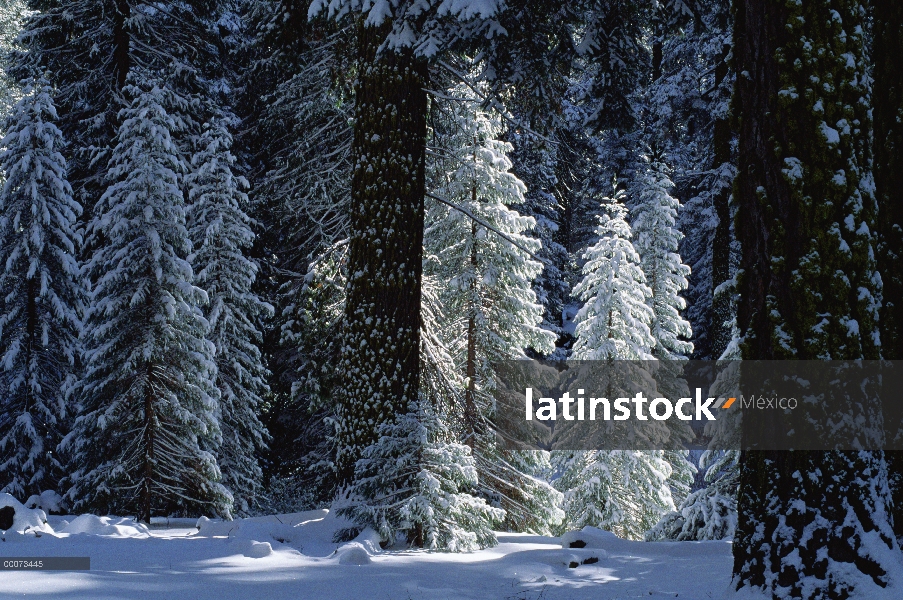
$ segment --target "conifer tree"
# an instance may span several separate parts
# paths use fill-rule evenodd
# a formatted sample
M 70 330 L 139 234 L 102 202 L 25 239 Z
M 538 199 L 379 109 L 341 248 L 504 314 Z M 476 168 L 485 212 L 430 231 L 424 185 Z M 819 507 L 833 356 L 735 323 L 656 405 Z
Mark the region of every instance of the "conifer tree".
M 259 346 L 261 335 L 256 325 L 260 318 L 272 312 L 272 308 L 260 300 L 252 289 L 258 268 L 246 255 L 255 238 L 244 210 L 247 202 L 245 178 L 233 174 L 235 159 L 230 150 L 232 139 L 224 123 L 218 118 L 210 123 L 199 141 L 200 150 L 192 157 L 193 170 L 185 179 L 189 192 L 188 231 L 194 250 L 189 259 L 196 273 L 194 283 L 209 295 L 205 314 L 211 327 L 207 337 L 215 345 L 217 370 L 216 383 L 219 393 L 217 416 L 223 439 L 216 452 L 223 483 L 233 494 L 236 510 L 245 513 L 249 511 L 260 488 L 262 474 L 257 455 L 265 448 L 266 432 L 258 417 L 267 388 L 265 368 L 262 363 Z
M 108 185 L 89 228 L 105 240 L 87 266 L 96 276 L 86 320 L 86 375 L 78 388 L 81 410 L 72 432 L 60 444 L 70 458 L 72 467 L 67 495 L 76 510 L 88 509 L 112 514 L 133 513 L 146 523 L 154 513 L 216 513 L 229 518 L 232 498 L 219 482 L 220 474 L 214 454 L 222 439 L 216 416 L 218 396 L 213 344 L 206 339 L 210 329 L 200 307 L 208 300 L 205 292 L 192 284 L 194 275 L 186 257 L 190 249 L 181 181 L 186 166 L 170 134 L 184 125 L 169 113 L 166 107 L 180 98 L 143 72 L 144 88 L 133 83 L 124 88 L 131 103 L 120 111 L 121 123 L 109 170 Z
M 65 141 L 54 122 L 57 117 L 48 80 L 41 78 L 28 84 L 21 99 L 5 121 L 0 160 L 5 178 L 0 195 L 0 372 L 0 490 L 23 498 L 55 488 L 63 471 L 55 449 L 65 432 L 73 412 L 69 394 L 80 365 L 79 339 L 85 290 L 76 260 L 81 238 L 75 224 L 82 208 L 72 199 L 72 190 L 66 178 L 67 165 L 61 153 Z
M 540 327 L 544 312 L 531 285 L 543 266 L 509 240 L 535 253 L 541 244 L 525 234 L 536 225 L 534 218 L 521 216 L 510 206 L 523 204 L 525 187 L 511 172 L 510 145 L 498 139 L 504 129 L 497 114 L 480 109 L 478 101 L 464 84 L 452 88 L 445 124 L 437 134 L 443 150 L 442 157 L 432 166 L 430 179 L 436 196 L 454 205 L 430 201 L 425 234 L 426 274 L 443 284 L 438 294 L 444 313 L 438 329 L 458 371 L 465 378 L 463 394 L 463 439 L 474 451 L 483 494 L 505 510 L 507 527 L 546 533 L 558 524 L 557 493 L 535 476 L 547 459 L 533 451 L 502 451 L 484 425 L 491 414 L 490 392 L 493 388 L 495 362 L 523 358 L 527 349 L 546 355 L 554 349 L 554 335 Z
M 600 240 L 585 252 L 584 277 L 574 288 L 573 295 L 585 303 L 576 316 L 577 326 L 573 357 L 582 360 L 652 360 L 651 350 L 656 344 L 649 328 L 654 314 L 648 303 L 652 295 L 642 269 L 640 257 L 631 241 L 631 230 L 626 220 L 627 210 L 622 203 L 626 194 L 620 192 L 612 199 L 608 199 L 597 232 Z
M 369 446 L 356 465 L 356 483 L 350 489 L 351 497 L 338 501 L 339 513 L 349 517 L 356 523 L 373 527 L 385 541 L 394 542 L 398 533 L 404 533 L 410 545 L 434 550 L 471 551 L 497 544 L 494 531 L 504 518 L 504 510 L 489 505 L 475 494 L 478 488 L 478 470 L 469 446 L 449 439 L 452 432 L 433 411 L 430 400 L 424 399 L 420 406 L 399 417 L 396 424 L 382 426 L 378 442 Z
M 686 302 L 679 294 L 687 288 L 687 280 L 690 270 L 682 261 L 677 251 L 682 235 L 676 227 L 679 202 L 668 193 L 673 184 L 663 171 L 664 167 L 659 162 L 648 165 L 638 185 L 638 199 L 633 229 L 636 241 L 634 245 L 641 259 L 641 266 L 651 293 L 649 304 L 652 310 L 650 330 L 654 343 L 652 353 L 657 359 L 665 361 L 679 360 L 688 356 L 693 350 L 692 344 L 687 340 L 692 334 L 689 322 L 682 317 L 681 312 L 686 306 Z
M 649 330 L 655 314 L 649 303 L 653 296 L 642 270 L 640 257 L 631 241 L 632 231 L 626 220 L 627 208 L 621 204 L 626 194 L 621 191 L 603 205 L 605 212 L 597 229 L 599 241 L 585 252 L 584 276 L 572 293 L 585 303 L 576 316 L 576 338 L 572 357 L 577 360 L 605 361 L 610 365 L 603 369 L 601 385 L 608 397 L 617 397 L 630 384 L 648 385 L 646 367 L 638 361 L 651 361 L 656 341 Z M 554 485 L 565 494 L 564 507 L 569 529 L 589 525 L 609 529 L 623 536 L 638 539 L 674 506 L 667 481 L 673 473 L 663 451 L 613 450 L 594 450 L 572 451 L 553 451 L 553 464 L 560 473 Z M 560 439 L 567 439 L 567 425 Z
M 693 344 L 688 341 L 692 336 L 691 324 L 680 314 L 686 307 L 686 302 L 679 294 L 688 287 L 689 268 L 684 264 L 677 250 L 683 235 L 677 230 L 677 217 L 679 202 L 669 193 L 673 186 L 665 171 L 664 165 L 653 162 L 646 165 L 635 186 L 638 197 L 633 231 L 636 239 L 635 247 L 641 257 L 641 265 L 651 291 L 649 302 L 652 312 L 650 331 L 655 343 L 652 352 L 657 361 L 656 372 L 659 393 L 666 398 L 687 398 L 690 394 L 684 379 L 682 362 L 693 352 Z M 672 468 L 671 483 L 675 504 L 679 504 L 688 496 L 696 469 L 688 459 L 689 451 L 683 447 L 683 442 L 692 439 L 693 435 L 686 423 L 668 420 L 671 431 L 665 456 Z
M 564 492 L 564 507 L 567 519 L 566 526 L 570 530 L 591 526 L 609 530 L 626 539 L 642 539 L 644 534 L 657 523 L 663 514 L 675 508 L 667 481 L 672 471 L 662 451 L 597 450 L 570 452 L 556 451 L 556 465 L 562 476 L 554 481 L 557 488 Z

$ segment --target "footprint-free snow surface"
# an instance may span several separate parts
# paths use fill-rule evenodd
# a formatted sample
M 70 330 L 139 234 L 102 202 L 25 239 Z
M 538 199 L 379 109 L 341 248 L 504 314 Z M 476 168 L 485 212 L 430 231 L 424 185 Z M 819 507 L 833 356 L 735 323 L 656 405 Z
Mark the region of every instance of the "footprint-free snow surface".
M 727 588 L 732 564 L 729 542 L 700 542 L 648 543 L 622 540 L 610 533 L 590 528 L 558 538 L 500 532 L 498 546 L 477 552 L 456 554 L 400 549 L 381 550 L 374 534 L 367 530 L 351 543 L 333 544 L 332 533 L 345 524 L 323 510 L 226 522 L 174 520 L 159 520 L 148 528 L 129 519 L 114 517 L 51 517 L 43 532 L 6 533 L 0 543 L 1 557 L 89 556 L 91 571 L 4 571 L 0 579 L 0 598 L 106 599 L 113 598 L 152 598 L 203 600 L 253 599 L 456 600 L 460 599 L 553 600 L 652 598 L 676 597 L 690 600 L 720 598 Z

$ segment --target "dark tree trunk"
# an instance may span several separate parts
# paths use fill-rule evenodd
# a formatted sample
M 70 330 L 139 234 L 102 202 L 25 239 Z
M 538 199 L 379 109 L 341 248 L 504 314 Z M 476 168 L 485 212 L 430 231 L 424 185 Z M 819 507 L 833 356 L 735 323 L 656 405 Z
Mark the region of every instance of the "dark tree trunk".
M 877 299 L 880 293 L 873 257 L 874 203 L 870 188 L 869 124 L 867 79 L 860 2 L 816 0 L 800 3 L 751 0 L 734 3 L 735 111 L 739 126 L 738 175 L 734 191 L 738 214 L 735 229 L 742 248 L 738 325 L 744 338 L 743 359 L 877 359 Z M 734 586 L 760 588 L 771 597 L 834 598 L 862 597 L 870 587 L 886 587 L 888 565 L 878 562 L 896 547 L 887 517 L 888 490 L 883 458 L 876 453 L 746 451 L 741 458 L 738 527 L 734 543 Z
M 345 337 L 341 363 L 344 380 L 339 402 L 340 429 L 337 464 L 341 481 L 351 481 L 356 461 L 365 447 L 377 440 L 379 425 L 394 422 L 396 415 L 407 411 L 409 403 L 417 399 L 419 387 L 419 358 L 421 287 L 425 181 L 424 175 L 427 99 L 425 89 L 427 65 L 409 50 L 378 50 L 389 32 L 386 26 L 376 28 L 359 25 L 358 78 L 356 85 L 355 128 L 352 148 L 351 225 L 345 319 Z
M 729 200 L 731 189 L 724 186 L 713 194 L 712 201 L 718 221 L 713 237 L 712 258 L 712 291 L 730 279 L 730 245 L 731 241 Z M 731 340 L 731 330 L 729 325 L 731 306 L 729 295 L 723 293 L 713 297 L 711 309 L 711 355 L 716 359 L 722 355 Z M 713 155 L 712 168 L 717 169 L 730 162 L 731 156 L 730 152 L 731 128 L 729 114 L 715 119 L 713 137 Z M 727 77 L 729 69 L 727 59 L 730 48 L 726 46 L 719 57 L 715 70 L 715 89 L 719 88 Z
M 467 351 L 466 362 L 466 375 L 468 382 L 465 392 L 465 418 L 467 430 L 467 443 L 473 451 L 475 447 L 477 435 L 476 426 L 478 418 L 476 400 L 476 366 L 477 362 L 476 351 L 476 314 L 478 306 L 471 304 L 468 308 Z M 474 278 L 470 283 L 471 302 L 473 302 L 477 287 L 476 278 L 477 264 L 476 245 L 477 226 L 475 220 L 472 225 L 471 233 L 473 245 L 471 250 L 470 263 Z M 472 191 L 472 201 L 476 203 L 476 186 Z
M 881 333 L 883 359 L 903 360 L 903 231 L 903 71 L 898 64 L 903 52 L 903 3 L 891 1 L 873 2 L 873 44 L 874 83 L 873 98 L 874 140 L 874 173 L 881 240 L 878 256 L 878 262 L 884 288 Z M 897 536 L 903 536 L 903 453 L 890 451 L 887 455 L 890 481 L 894 504 L 894 527 Z
M 138 521 L 150 524 L 152 509 L 152 488 L 155 475 L 154 468 L 155 427 L 156 421 L 152 391 L 151 378 L 152 368 L 149 363 L 146 370 L 147 384 L 144 401 L 144 441 L 145 451 L 142 478 L 140 489 L 139 508 L 140 512 Z
M 116 79 L 117 89 L 121 90 L 125 84 L 130 66 L 130 44 L 129 33 L 126 27 L 126 21 L 130 16 L 130 5 L 128 0 L 117 0 L 116 5 L 116 13 L 114 14 L 113 37 L 113 56 Z
M 660 78 L 662 74 L 663 52 L 663 43 L 661 35 L 657 35 L 656 39 L 653 43 L 652 48 L 652 81 L 655 82 Z
M 903 271 L 900 260 L 903 256 L 903 71 L 898 64 L 903 52 L 903 2 L 874 2 L 874 48 L 873 52 L 874 72 L 873 110 L 874 126 L 874 174 L 878 204 L 880 233 L 882 237 L 881 251 L 878 256 L 884 289 L 884 305 L 882 315 L 882 352 L 885 359 L 903 360 Z

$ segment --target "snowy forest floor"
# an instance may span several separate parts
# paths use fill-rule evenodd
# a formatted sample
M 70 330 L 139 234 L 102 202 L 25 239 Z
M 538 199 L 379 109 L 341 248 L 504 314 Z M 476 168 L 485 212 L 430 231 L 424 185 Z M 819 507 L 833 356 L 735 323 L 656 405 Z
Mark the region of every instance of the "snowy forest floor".
M 88 598 L 92 599 L 161 597 L 197 600 L 258 599 L 318 599 L 415 600 L 499 599 L 516 600 L 661 598 L 668 597 L 697 600 L 722 597 L 727 588 L 731 570 L 730 542 L 637 542 L 618 539 L 611 534 L 590 528 L 575 536 L 586 542 L 586 548 L 563 548 L 561 538 L 499 532 L 499 545 L 477 552 L 456 554 L 397 549 L 382 550 L 364 533 L 354 543 L 332 544 L 332 533 L 343 524 L 323 510 L 310 512 L 205 524 L 200 531 L 189 522 L 161 523 L 148 529 L 127 519 L 87 517 L 50 517 L 49 524 L 55 532 L 35 536 L 8 533 L 0 544 L 0 557 L 90 556 L 91 571 L 5 571 L 0 579 L 0 598 Z M 573 533 L 563 540 L 569 546 Z

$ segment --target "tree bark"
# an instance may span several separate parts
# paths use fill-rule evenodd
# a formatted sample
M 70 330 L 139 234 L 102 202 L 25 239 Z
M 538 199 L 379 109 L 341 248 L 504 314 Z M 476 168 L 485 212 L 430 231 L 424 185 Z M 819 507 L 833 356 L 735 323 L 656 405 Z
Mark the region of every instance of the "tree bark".
M 117 90 L 121 90 L 125 85 L 131 62 L 130 57 L 130 44 L 129 33 L 126 26 L 126 21 L 130 16 L 130 7 L 129 0 L 116 0 L 116 11 L 114 15 L 113 34 L 113 58 L 116 77 Z
M 146 387 L 144 402 L 144 459 L 139 506 L 140 511 L 139 521 L 150 524 L 152 509 L 152 487 L 155 474 L 154 465 L 155 426 L 156 422 L 151 380 L 152 367 L 149 362 L 146 368 Z
M 467 443 L 473 452 L 476 444 L 477 433 L 476 426 L 478 417 L 476 403 L 476 328 L 476 314 L 478 307 L 475 300 L 477 289 L 476 279 L 477 275 L 476 239 L 477 231 L 476 222 L 472 222 L 471 234 L 472 244 L 470 259 L 470 264 L 473 274 L 473 278 L 470 284 L 470 297 L 468 309 L 467 347 L 466 366 L 466 375 L 468 382 L 465 392 L 465 418 L 467 429 Z M 472 191 L 472 202 L 476 204 L 476 185 Z
M 731 241 L 730 228 L 731 224 L 729 202 L 731 191 L 729 187 L 723 187 L 713 194 L 712 201 L 718 221 L 713 237 L 712 256 L 712 291 L 730 279 L 730 247 Z M 730 319 L 731 308 L 729 295 L 723 293 L 712 297 L 711 316 L 710 320 L 712 331 L 711 340 L 711 354 L 714 359 L 719 359 L 731 341 L 731 328 L 727 323 Z M 712 168 L 717 169 L 730 161 L 731 126 L 728 114 L 715 119 L 713 137 L 713 153 Z M 728 74 L 729 66 L 727 59 L 730 47 L 725 46 L 716 65 L 714 87 L 719 89 Z
M 389 31 L 388 26 L 370 27 L 360 23 L 358 27 L 358 78 L 356 84 L 355 128 L 352 149 L 354 168 L 351 189 L 351 230 L 341 371 L 345 375 L 338 405 L 339 421 L 337 463 L 340 480 L 346 483 L 353 479 L 354 465 L 364 448 L 378 439 L 379 426 L 392 423 L 418 396 L 422 254 L 425 185 L 424 172 L 427 101 L 426 90 L 427 64 L 409 49 L 379 50 Z
M 884 1 L 873 3 L 873 50 L 874 78 L 873 101 L 874 135 L 874 172 L 881 241 L 878 254 L 878 263 L 884 288 L 881 321 L 882 354 L 884 359 L 903 360 L 903 271 L 900 266 L 903 255 L 903 72 L 897 63 L 903 54 L 903 6 L 900 2 Z M 903 452 L 887 452 L 887 458 L 893 503 L 894 528 L 897 536 L 903 536 Z
M 738 316 L 744 359 L 873 359 L 878 357 L 876 299 L 881 297 L 873 257 L 875 214 L 870 182 L 868 80 L 862 31 L 865 27 L 860 1 L 811 0 L 804 3 L 763 0 L 734 2 L 735 112 L 739 126 L 738 174 L 734 191 L 738 212 L 735 230 L 742 247 Z M 886 587 L 888 566 L 880 560 L 896 547 L 887 517 L 888 497 L 886 470 L 880 453 L 745 451 L 742 456 L 737 531 L 734 542 L 734 586 L 758 588 L 771 597 L 838 598 L 859 597 L 873 587 Z

